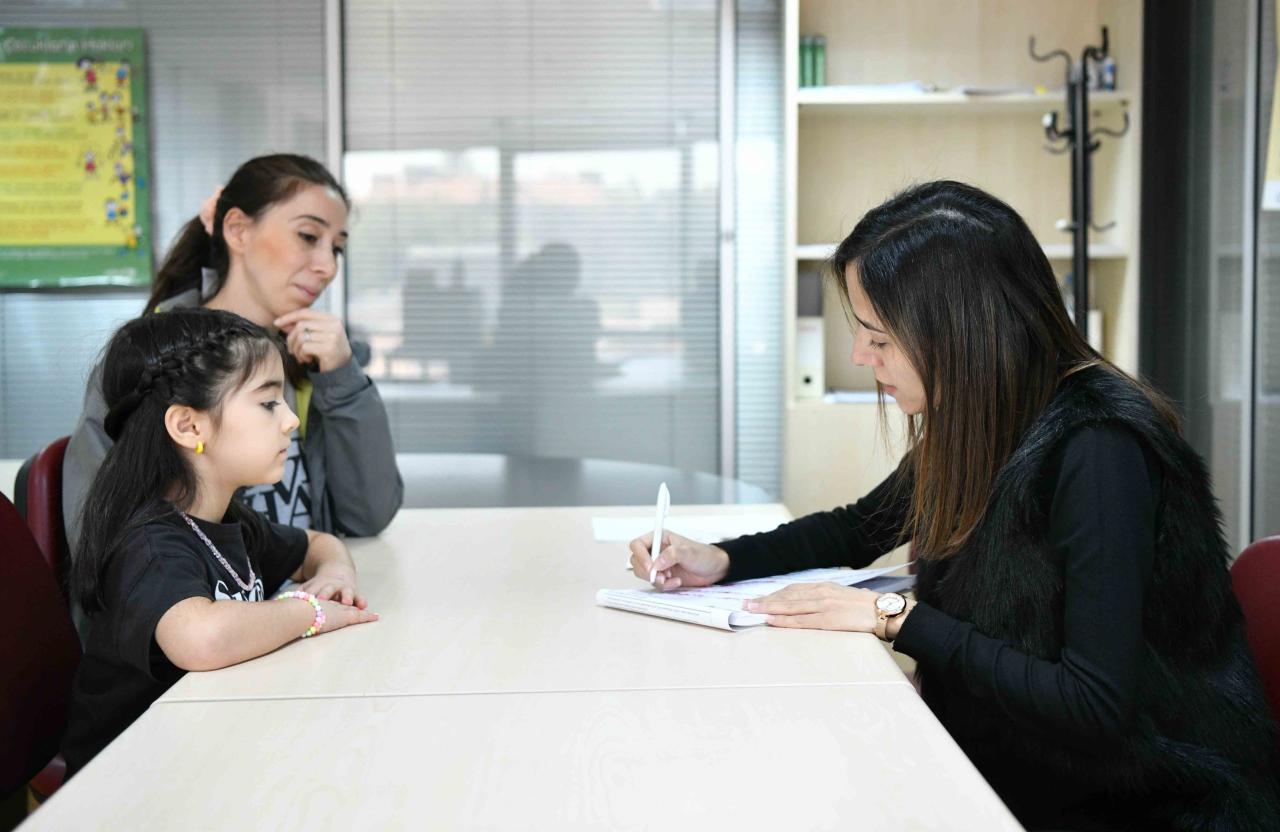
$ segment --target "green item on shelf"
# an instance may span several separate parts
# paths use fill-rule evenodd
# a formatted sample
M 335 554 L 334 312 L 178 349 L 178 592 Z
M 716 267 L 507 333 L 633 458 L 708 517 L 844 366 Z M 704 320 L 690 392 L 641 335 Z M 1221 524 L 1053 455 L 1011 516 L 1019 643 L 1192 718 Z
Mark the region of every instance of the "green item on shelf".
M 799 82 L 800 88 L 813 86 L 813 74 L 814 70 L 813 55 L 814 51 L 813 44 L 813 38 L 809 36 L 802 36 L 800 40 Z
M 826 85 L 825 64 L 825 36 L 816 36 L 812 38 L 813 69 L 811 75 L 811 81 L 814 86 L 822 87 Z

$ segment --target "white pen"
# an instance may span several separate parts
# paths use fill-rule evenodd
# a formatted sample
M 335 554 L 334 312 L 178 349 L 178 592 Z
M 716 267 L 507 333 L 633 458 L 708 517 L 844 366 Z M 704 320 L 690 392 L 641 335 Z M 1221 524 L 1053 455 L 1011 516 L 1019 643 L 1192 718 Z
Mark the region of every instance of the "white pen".
M 667 485 L 663 481 L 658 491 L 653 539 L 650 549 L 652 562 L 656 560 L 662 549 L 662 537 L 666 515 L 670 505 L 670 495 Z M 650 581 L 651 585 L 656 581 L 657 573 L 651 564 Z

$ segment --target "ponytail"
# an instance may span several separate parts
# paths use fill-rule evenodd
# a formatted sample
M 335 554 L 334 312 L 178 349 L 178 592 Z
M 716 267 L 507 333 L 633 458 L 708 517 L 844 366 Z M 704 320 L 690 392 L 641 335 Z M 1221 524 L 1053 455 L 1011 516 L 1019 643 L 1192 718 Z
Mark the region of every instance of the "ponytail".
M 207 232 L 199 217 L 194 217 L 184 226 L 156 275 L 144 313 L 151 313 L 163 301 L 193 289 L 199 289 L 202 284 L 202 269 L 212 268 L 219 273 L 219 285 L 226 272 L 225 265 L 220 271 L 213 263 L 214 240 Z M 221 245 L 222 255 L 225 260 L 225 245 Z

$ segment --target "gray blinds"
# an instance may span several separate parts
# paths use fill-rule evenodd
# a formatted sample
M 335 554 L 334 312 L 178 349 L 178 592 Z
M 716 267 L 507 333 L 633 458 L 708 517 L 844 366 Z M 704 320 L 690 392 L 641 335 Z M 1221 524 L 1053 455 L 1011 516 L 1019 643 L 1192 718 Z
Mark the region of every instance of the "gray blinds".
M 324 158 L 324 6 L 313 0 L 88 0 L 72 3 L 49 0 L 5 0 L 0 7 L 0 27 L 83 26 L 139 27 L 145 30 L 150 82 L 154 255 L 159 258 L 180 226 L 195 214 L 203 200 L 245 159 L 261 153 L 288 150 Z M 110 330 L 141 310 L 144 297 L 141 292 L 0 293 L 0 457 L 19 458 L 72 429 L 80 410 L 85 376 Z
M 632 460 L 719 471 L 718 93 L 717 4 L 714 0 L 609 0 L 428 2 L 349 0 L 344 5 L 345 180 L 357 205 L 347 267 L 349 323 L 374 347 L 370 373 L 378 380 L 400 451 L 487 452 Z

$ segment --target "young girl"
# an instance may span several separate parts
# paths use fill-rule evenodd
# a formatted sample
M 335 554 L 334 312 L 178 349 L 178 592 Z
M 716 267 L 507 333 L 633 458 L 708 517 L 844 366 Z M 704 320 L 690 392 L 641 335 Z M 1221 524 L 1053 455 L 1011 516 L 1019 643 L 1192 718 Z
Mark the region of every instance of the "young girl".
M 113 442 L 90 488 L 80 545 L 71 573 L 72 592 L 91 619 L 90 636 L 74 684 L 65 751 L 69 776 L 90 760 L 188 670 L 211 670 L 251 659 L 298 638 L 377 619 L 356 590 L 354 565 L 345 546 L 332 535 L 271 523 L 232 498 L 238 488 L 278 481 L 298 419 L 282 399 L 285 382 L 283 358 L 277 343 L 259 326 L 229 312 L 193 309 L 143 317 L 125 325 L 110 341 L 104 362 L 105 428 Z M 271 596 L 287 578 L 303 583 L 286 597 L 258 604 Z
M 347 240 L 348 198 L 325 166 L 307 157 L 283 154 L 250 159 L 183 229 L 158 272 L 145 314 L 201 306 L 232 311 L 279 335 L 287 343 L 286 382 L 282 397 L 301 418 L 279 479 L 247 490 L 240 498 L 273 522 L 363 537 L 379 533 L 391 520 L 403 500 L 403 485 L 396 463 L 387 414 L 376 388 L 357 363 L 340 318 L 310 307 L 334 278 Z M 102 367 L 93 369 L 86 392 L 84 410 L 68 444 L 63 471 L 63 506 L 69 544 L 74 555 L 80 532 L 80 512 L 90 484 L 112 441 L 104 429 Z
M 630 543 L 636 576 L 647 579 L 653 565 L 661 589 L 695 586 L 830 565 L 863 566 L 908 540 L 919 557 L 918 601 L 831 584 L 796 585 L 746 606 L 777 626 L 872 632 L 916 660 L 924 700 L 1024 825 L 1033 829 L 1267 830 L 1280 828 L 1274 726 L 1244 639 L 1241 613 L 1230 588 L 1226 547 L 1204 464 L 1178 433 L 1176 417 L 1167 402 L 1093 352 L 1069 320 L 1049 263 L 1030 229 L 1010 207 L 984 192 L 952 181 L 914 187 L 870 212 L 837 249 L 833 265 L 847 309 L 857 324 L 853 361 L 873 368 L 880 387 L 909 418 L 909 449 L 895 474 L 854 505 L 808 516 L 768 533 L 706 546 L 672 535 L 651 565 L 648 536 Z M 885 748 L 884 765 L 893 767 L 893 748 Z

